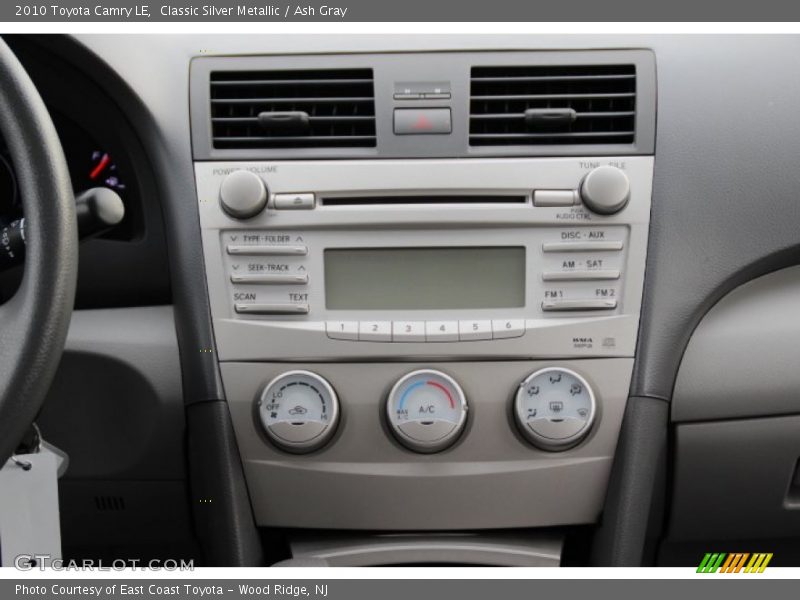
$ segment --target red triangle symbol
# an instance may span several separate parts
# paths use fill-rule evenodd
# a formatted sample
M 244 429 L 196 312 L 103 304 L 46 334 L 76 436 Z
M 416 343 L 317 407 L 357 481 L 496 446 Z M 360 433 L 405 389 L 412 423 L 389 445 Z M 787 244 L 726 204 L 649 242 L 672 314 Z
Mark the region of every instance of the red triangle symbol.
M 428 130 L 432 129 L 433 125 L 431 121 L 423 114 L 421 113 L 413 125 L 413 128 L 419 130 Z

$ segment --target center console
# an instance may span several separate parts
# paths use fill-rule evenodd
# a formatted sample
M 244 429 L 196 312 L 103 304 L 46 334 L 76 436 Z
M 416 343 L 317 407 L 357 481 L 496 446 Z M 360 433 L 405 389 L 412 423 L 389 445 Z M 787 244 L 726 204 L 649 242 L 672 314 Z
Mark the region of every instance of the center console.
M 653 168 L 654 64 L 649 51 L 509 52 L 281 57 L 216 57 L 196 59 L 192 68 L 192 105 L 196 183 L 207 280 L 220 368 L 258 525 L 306 529 L 419 532 L 545 527 L 594 523 L 601 510 L 631 377 L 643 290 Z

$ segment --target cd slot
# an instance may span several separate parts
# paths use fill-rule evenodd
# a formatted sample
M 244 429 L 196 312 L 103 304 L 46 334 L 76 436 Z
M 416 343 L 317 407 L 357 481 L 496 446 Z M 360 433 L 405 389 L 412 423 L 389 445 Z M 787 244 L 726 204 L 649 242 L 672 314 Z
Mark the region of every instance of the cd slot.
M 327 207 L 370 206 L 423 205 L 465 205 L 488 204 L 496 205 L 500 204 L 517 205 L 529 203 L 529 197 L 524 195 L 483 195 L 461 194 L 425 194 L 421 195 L 395 195 L 322 197 L 321 205 Z

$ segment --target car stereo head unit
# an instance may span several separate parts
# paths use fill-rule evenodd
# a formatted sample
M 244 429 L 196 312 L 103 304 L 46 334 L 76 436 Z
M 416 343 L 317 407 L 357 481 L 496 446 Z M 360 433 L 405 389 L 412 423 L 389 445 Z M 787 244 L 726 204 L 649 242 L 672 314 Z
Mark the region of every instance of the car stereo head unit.
M 653 160 L 645 156 L 616 158 L 491 159 L 408 161 L 309 161 L 257 163 L 196 163 L 204 248 L 212 310 L 221 359 L 285 359 L 375 356 L 633 356 L 641 298 Z

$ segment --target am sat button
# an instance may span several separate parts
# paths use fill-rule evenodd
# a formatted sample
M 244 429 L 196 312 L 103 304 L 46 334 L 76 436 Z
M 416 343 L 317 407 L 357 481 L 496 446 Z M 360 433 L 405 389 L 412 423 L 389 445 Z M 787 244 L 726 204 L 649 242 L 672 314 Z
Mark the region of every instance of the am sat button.
M 395 109 L 394 114 L 394 133 L 398 135 L 431 134 L 448 134 L 452 132 L 451 116 L 451 112 L 449 108 L 404 109 Z

